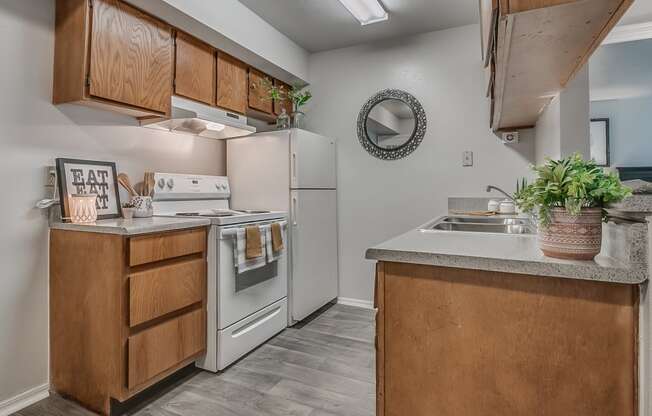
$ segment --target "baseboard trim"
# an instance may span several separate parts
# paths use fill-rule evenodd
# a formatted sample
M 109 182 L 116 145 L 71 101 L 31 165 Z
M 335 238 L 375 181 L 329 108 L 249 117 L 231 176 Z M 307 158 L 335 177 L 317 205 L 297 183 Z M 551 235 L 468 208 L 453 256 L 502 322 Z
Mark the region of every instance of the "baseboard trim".
M 351 298 L 339 297 L 337 299 L 337 303 L 339 304 L 361 308 L 375 310 L 374 305 L 372 301 L 369 301 Z
M 6 400 L 0 402 L 0 416 L 8 416 L 33 404 L 49 396 L 49 384 L 47 383 L 28 390 L 20 394 Z

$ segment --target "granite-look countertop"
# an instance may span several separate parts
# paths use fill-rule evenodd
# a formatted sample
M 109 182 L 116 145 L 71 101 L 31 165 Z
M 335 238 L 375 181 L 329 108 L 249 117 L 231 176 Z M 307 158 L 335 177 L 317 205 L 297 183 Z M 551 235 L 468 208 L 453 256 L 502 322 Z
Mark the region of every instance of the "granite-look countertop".
M 127 220 L 122 218 L 115 219 L 99 220 L 95 223 L 91 224 L 77 224 L 54 221 L 50 223 L 50 228 L 53 229 L 78 231 L 109 234 L 113 234 L 129 236 L 159 232 L 181 230 L 211 225 L 210 219 L 192 218 L 158 217 L 151 217 L 149 218 L 136 218 Z
M 624 250 L 632 261 L 607 255 L 622 250 L 621 244 L 603 244 L 603 252 L 592 261 L 572 261 L 555 259 L 544 256 L 539 249 L 536 235 L 515 235 L 491 233 L 426 230 L 415 229 L 367 250 L 365 258 L 373 260 L 483 270 L 501 272 L 631 284 L 639 284 L 648 279 L 647 254 L 647 232 L 640 234 L 637 227 L 633 232 L 626 232 L 636 240 L 631 247 Z M 605 235 L 610 236 L 614 233 L 607 227 Z M 643 223 L 634 226 L 648 228 Z

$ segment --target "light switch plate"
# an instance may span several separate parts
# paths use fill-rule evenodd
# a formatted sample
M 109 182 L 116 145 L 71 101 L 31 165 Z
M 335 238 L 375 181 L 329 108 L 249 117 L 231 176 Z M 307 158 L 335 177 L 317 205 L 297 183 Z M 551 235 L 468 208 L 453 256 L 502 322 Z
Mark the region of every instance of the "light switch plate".
M 463 152 L 463 165 L 464 167 L 468 167 L 473 166 L 473 152 L 471 151 L 467 151 Z

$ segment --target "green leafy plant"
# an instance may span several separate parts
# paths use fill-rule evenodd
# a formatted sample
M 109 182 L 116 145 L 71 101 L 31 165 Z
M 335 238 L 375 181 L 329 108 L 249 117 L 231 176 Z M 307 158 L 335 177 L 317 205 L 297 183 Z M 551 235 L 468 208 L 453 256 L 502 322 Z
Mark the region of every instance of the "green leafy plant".
M 307 90 L 303 87 L 296 85 L 292 86 L 287 92 L 284 85 L 275 85 L 268 79 L 261 80 L 261 85 L 267 92 L 267 99 L 281 101 L 288 99 L 292 102 L 294 111 L 298 111 L 300 107 L 304 106 L 312 97 L 311 91 Z
M 557 207 L 565 208 L 571 215 L 578 215 L 582 208 L 588 208 L 603 207 L 609 203 L 619 202 L 631 194 L 631 189 L 622 185 L 615 173 L 607 173 L 593 161 L 585 161 L 578 153 L 567 158 L 559 160 L 546 159 L 545 165 L 532 167 L 538 178 L 531 184 L 521 181 L 521 187 L 517 191 L 516 200 L 518 205 L 523 211 L 536 214 L 539 218 L 542 225 L 547 226 L 550 222 L 551 209 Z

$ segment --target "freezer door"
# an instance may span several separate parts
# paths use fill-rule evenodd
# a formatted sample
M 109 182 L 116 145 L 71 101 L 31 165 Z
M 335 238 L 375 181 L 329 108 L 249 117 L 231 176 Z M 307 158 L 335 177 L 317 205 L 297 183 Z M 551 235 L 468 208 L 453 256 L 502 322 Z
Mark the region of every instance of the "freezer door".
M 303 319 L 337 297 L 338 293 L 337 225 L 336 190 L 296 190 L 291 192 L 291 220 L 292 224 L 291 255 L 292 268 L 290 289 L 291 317 L 293 321 L 298 321 Z
M 336 149 L 335 140 L 302 130 L 296 129 L 291 130 L 291 189 L 336 189 Z

